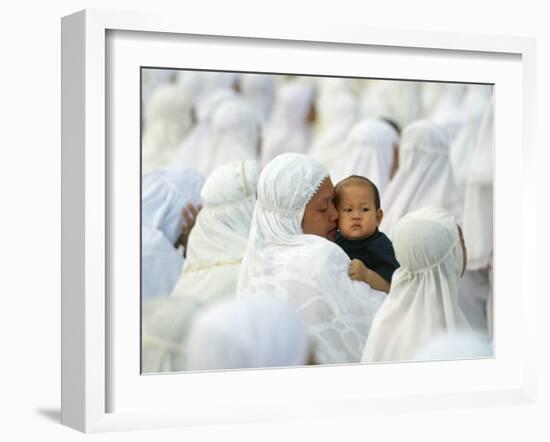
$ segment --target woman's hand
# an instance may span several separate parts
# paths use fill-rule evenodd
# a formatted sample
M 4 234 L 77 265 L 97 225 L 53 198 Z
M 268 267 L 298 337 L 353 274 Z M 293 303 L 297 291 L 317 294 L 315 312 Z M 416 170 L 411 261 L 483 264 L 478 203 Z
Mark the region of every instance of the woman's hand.
M 202 207 L 199 205 L 195 206 L 191 203 L 188 203 L 186 207 L 182 209 L 182 219 L 181 230 L 182 232 L 177 242 L 176 247 L 180 245 L 184 247 L 184 257 L 186 252 L 188 238 L 191 231 L 195 223 L 198 214 Z

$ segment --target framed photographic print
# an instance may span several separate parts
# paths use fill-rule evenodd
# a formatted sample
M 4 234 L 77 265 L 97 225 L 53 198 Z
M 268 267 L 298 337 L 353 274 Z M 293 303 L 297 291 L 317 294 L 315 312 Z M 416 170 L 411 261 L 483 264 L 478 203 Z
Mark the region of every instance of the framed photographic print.
M 95 10 L 80 12 L 62 19 L 62 176 L 62 423 L 85 432 L 361 414 L 382 409 L 389 412 L 422 408 L 483 406 L 532 402 L 534 389 L 533 342 L 535 307 L 534 281 L 528 258 L 535 246 L 533 176 L 529 174 L 533 159 L 532 130 L 534 107 L 534 42 L 528 39 L 313 26 L 299 29 L 248 24 L 209 24 L 205 21 Z M 407 106 L 406 94 L 415 94 L 424 106 L 443 89 L 453 97 L 484 97 L 481 116 L 489 105 L 492 115 L 488 131 L 494 140 L 494 247 L 492 284 L 494 297 L 491 351 L 487 358 L 407 363 L 349 364 L 344 361 L 313 366 L 302 363 L 277 368 L 218 370 L 147 369 L 143 345 L 160 338 L 144 333 L 143 279 L 153 266 L 144 266 L 143 197 L 149 173 L 177 162 L 166 147 L 170 142 L 168 126 L 153 126 L 154 113 L 164 115 L 163 102 L 173 112 L 180 109 L 190 117 L 188 125 L 182 118 L 169 128 L 180 135 L 172 144 L 181 148 L 184 132 L 200 125 L 200 105 L 178 107 L 173 89 L 158 106 L 149 105 L 157 90 L 188 82 L 188 91 L 204 89 L 213 73 L 220 74 L 235 93 L 244 95 L 243 84 L 230 78 L 244 74 L 253 79 L 269 78 L 275 91 L 298 83 L 319 93 L 337 84 L 357 100 L 372 103 L 377 92 L 399 98 L 386 113 L 363 110 L 362 117 L 377 118 L 400 132 L 421 113 Z M 325 128 L 323 108 L 317 100 L 317 110 L 304 112 L 317 139 Z M 197 166 L 207 183 L 214 169 L 211 153 Z M 262 134 L 270 133 L 268 114 L 256 122 Z M 522 206 L 514 220 L 508 214 L 510 199 Z M 187 151 L 187 161 L 198 160 L 202 151 Z M 180 231 L 171 232 L 170 241 L 175 251 Z M 243 163 L 230 172 L 248 177 Z M 438 116 L 451 125 L 443 105 Z M 226 114 L 233 117 L 241 111 L 236 108 Z M 521 187 L 513 176 L 524 176 Z M 168 292 L 172 292 L 178 282 L 172 281 Z M 510 231 L 519 241 L 509 241 Z M 240 189 L 246 193 L 247 180 Z M 201 268 L 189 266 L 189 272 Z

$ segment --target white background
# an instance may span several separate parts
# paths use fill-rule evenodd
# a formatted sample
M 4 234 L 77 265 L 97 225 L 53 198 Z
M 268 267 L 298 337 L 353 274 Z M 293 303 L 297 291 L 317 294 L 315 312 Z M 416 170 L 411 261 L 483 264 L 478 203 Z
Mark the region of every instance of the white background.
M 525 0 L 508 5 L 494 1 L 464 0 L 455 2 L 398 0 L 385 3 L 345 0 L 331 3 L 335 9 L 324 9 L 314 2 L 279 0 L 270 2 L 201 0 L 195 4 L 189 1 L 170 2 L 166 1 L 83 1 L 36 2 L 22 1 L 2 9 L 0 19 L 3 65 L 0 71 L 1 159 L 0 183 L 2 208 L 0 246 L 2 261 L 0 284 L 1 313 L 0 440 L 92 440 L 148 441 L 156 439 L 188 441 L 249 440 L 407 440 L 421 438 L 425 441 L 529 440 L 550 440 L 550 390 L 549 337 L 550 291 L 539 283 L 539 399 L 537 405 L 517 407 L 411 413 L 277 424 L 273 423 L 192 429 L 147 431 L 86 436 L 60 425 L 60 55 L 60 17 L 84 8 L 103 8 L 193 14 L 231 20 L 267 20 L 302 23 L 319 22 L 369 26 L 378 28 L 465 32 L 494 35 L 532 36 L 537 38 L 538 120 L 538 155 L 539 201 L 537 257 L 532 257 L 541 281 L 548 257 L 542 254 L 548 244 L 548 234 L 541 226 L 549 225 L 546 194 L 549 190 L 546 150 L 550 149 L 546 135 L 550 115 L 546 103 L 550 99 L 548 84 L 544 79 L 550 80 L 550 32 L 544 2 Z M 519 202 L 510 200 L 510 216 L 518 216 Z

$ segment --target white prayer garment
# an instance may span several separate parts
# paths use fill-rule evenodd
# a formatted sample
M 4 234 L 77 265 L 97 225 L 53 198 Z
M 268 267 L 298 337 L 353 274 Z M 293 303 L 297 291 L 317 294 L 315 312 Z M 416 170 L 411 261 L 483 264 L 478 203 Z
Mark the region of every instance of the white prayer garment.
M 186 340 L 193 320 L 200 310 L 201 306 L 191 299 L 164 297 L 146 300 L 142 305 L 142 331 L 141 335 L 142 345 L 142 362 L 141 367 L 143 373 L 151 373 L 172 372 L 186 370 Z
M 451 334 L 461 331 L 470 332 L 470 327 L 458 304 L 458 282 L 464 266 L 464 257 L 456 221 L 450 213 L 440 208 L 427 207 L 410 213 L 401 219 L 395 227 L 393 244 L 397 259 L 401 266 L 394 273 L 389 295 L 375 317 L 371 329 L 362 357 L 362 362 L 414 361 L 416 353 L 432 339 L 442 334 Z
M 210 370 L 307 365 L 310 354 L 310 348 L 306 325 L 293 308 L 286 303 L 270 298 L 259 297 L 242 301 L 229 301 L 218 303 L 202 311 L 195 321 L 189 334 L 187 354 L 188 358 L 187 369 L 192 370 Z
M 323 237 L 313 234 L 303 234 L 302 223 L 307 204 L 326 182 L 332 187 L 326 168 L 319 162 L 303 154 L 286 153 L 278 156 L 267 165 L 260 174 L 257 197 L 248 243 L 241 267 L 237 287 L 237 297 L 243 299 L 266 294 L 290 303 L 295 308 L 306 323 L 315 348 L 315 358 L 320 364 L 358 362 L 374 315 L 384 300 L 386 295 L 370 288 L 368 284 L 350 279 L 348 275 L 350 260 L 340 247 Z
M 311 129 L 308 119 L 314 103 L 314 86 L 306 81 L 290 80 L 281 84 L 277 90 L 275 104 L 265 131 L 261 157 L 264 165 L 276 156 L 285 152 L 292 152 L 305 153 L 309 150 L 311 141 Z
M 212 115 L 211 124 L 211 139 L 209 143 L 205 144 L 197 154 L 197 158 L 194 164 L 203 175 L 208 177 L 212 171 L 223 165 L 240 160 L 256 160 L 258 156 L 261 128 L 260 118 L 251 105 L 242 98 L 238 98 L 221 103 Z
M 399 145 L 399 136 L 396 130 L 387 122 L 377 119 L 366 119 L 354 126 L 348 136 L 345 145 L 345 153 L 338 159 L 330 170 L 332 179 L 336 183 L 351 175 L 359 175 L 369 178 L 377 187 L 381 195 L 389 183 L 395 150 Z
M 386 118 L 397 124 L 400 129 L 402 129 L 422 116 L 422 89 L 421 82 L 409 81 L 385 80 L 372 80 L 362 95 L 361 102 L 361 117 L 366 118 L 371 117 Z
M 346 140 L 352 127 L 356 124 L 359 118 L 359 102 L 357 97 L 348 92 L 339 92 L 325 98 L 324 103 L 325 108 L 324 115 L 324 122 L 321 130 L 314 142 L 308 154 L 319 161 L 330 170 L 340 159 L 347 157 Z
M 460 115 L 461 123 L 461 127 L 455 138 L 450 142 L 449 151 L 450 159 L 456 184 L 462 198 L 464 198 L 465 191 L 474 153 L 477 145 L 484 114 L 487 107 L 491 99 L 492 91 L 492 86 L 488 85 L 468 85 L 466 91 Z M 492 129 L 492 120 L 491 122 L 491 131 Z
M 461 332 L 453 334 L 444 334 L 437 336 L 432 339 L 417 352 L 414 360 L 438 360 L 461 359 L 486 358 L 493 356 L 493 347 L 490 338 L 484 333 L 470 331 L 472 332 Z
M 262 125 L 266 125 L 272 110 L 274 102 L 276 81 L 274 76 L 265 74 L 241 74 L 240 81 L 240 89 L 244 98 L 256 111 L 261 116 Z
M 181 252 L 174 247 L 160 230 L 154 229 L 147 226 L 142 226 L 141 239 L 142 237 L 141 260 L 142 271 L 141 284 L 141 293 L 142 299 L 146 299 L 161 296 L 167 296 L 171 293 L 179 278 L 181 273 L 184 260 Z
M 189 202 L 197 206 L 200 202 L 200 190 L 204 181 L 203 176 L 191 169 L 177 169 L 173 168 L 159 170 L 145 174 L 142 178 L 142 282 L 142 297 L 165 296 L 170 294 L 180 275 L 183 262 L 182 254 L 175 249 L 176 243 L 182 232 L 182 210 Z
M 204 185 L 201 192 L 203 207 L 197 216 L 195 224 L 189 236 L 185 263 L 179 280 L 171 296 L 194 298 L 197 302 L 206 303 L 226 297 L 234 298 L 238 272 L 247 243 L 256 197 L 256 189 L 258 177 L 258 170 L 256 161 L 240 161 L 220 167 L 209 176 Z
M 203 175 L 190 168 L 168 168 L 144 174 L 142 178 L 142 224 L 159 230 L 166 236 L 170 243 L 174 245 L 182 232 L 182 211 L 190 202 L 196 206 L 200 204 L 200 192 L 204 182 Z
M 459 220 L 462 212 L 461 205 L 448 157 L 448 135 L 446 131 L 437 125 L 428 121 L 422 120 L 409 125 L 403 132 L 399 152 L 399 167 L 395 175 L 381 195 L 382 205 L 384 209 L 384 216 L 379 229 L 391 239 L 393 235 L 392 230 L 396 222 L 404 215 L 416 209 L 426 206 L 442 207 L 448 210 Z
M 466 189 L 466 193 L 463 218 L 464 236 L 468 252 L 468 263 L 466 272 L 459 288 L 460 298 L 460 304 L 467 318 L 473 327 L 487 330 L 492 336 L 492 286 L 490 282 L 490 273 L 492 269 L 493 239 L 493 101 L 491 98 L 484 115 L 476 147 L 472 157 L 472 161 Z
M 142 144 L 142 161 L 143 171 L 146 172 L 167 166 L 173 162 L 178 146 L 191 130 L 193 125 L 192 111 L 193 107 L 193 99 L 177 83 L 167 83 L 155 88 L 145 109 L 144 130 Z
M 196 110 L 197 123 L 186 138 L 180 144 L 175 155 L 175 163 L 179 165 L 193 168 L 204 174 L 204 172 L 198 167 L 202 164 L 207 164 L 207 148 L 211 144 L 213 136 L 212 121 L 212 117 L 221 104 L 230 100 L 237 99 L 237 95 L 234 89 L 220 89 L 213 92 L 201 95 L 196 103 L 195 112 Z

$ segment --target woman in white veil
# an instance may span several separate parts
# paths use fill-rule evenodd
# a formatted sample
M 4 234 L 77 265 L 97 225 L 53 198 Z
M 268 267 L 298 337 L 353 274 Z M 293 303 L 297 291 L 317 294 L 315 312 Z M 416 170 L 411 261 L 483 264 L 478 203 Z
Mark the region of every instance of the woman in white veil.
M 311 137 L 311 120 L 314 113 L 314 88 L 312 84 L 301 80 L 290 80 L 282 84 L 277 91 L 275 104 L 265 131 L 261 155 L 262 165 L 266 164 L 277 155 L 286 152 L 306 153 L 310 149 Z
M 385 293 L 374 290 L 365 283 L 351 280 L 348 274 L 350 260 L 341 248 L 329 240 L 335 237 L 338 214 L 332 202 L 334 190 L 326 169 L 322 164 L 303 154 L 288 153 L 280 155 L 269 163 L 260 174 L 257 197 L 248 244 L 241 267 L 237 287 L 238 299 L 265 294 L 276 297 L 293 305 L 308 326 L 308 331 L 313 340 L 316 360 L 321 364 L 358 362 L 374 315 L 384 300 Z
M 204 185 L 201 192 L 203 207 L 198 215 L 188 240 L 186 259 L 180 278 L 172 294 L 175 297 L 192 298 L 203 304 L 226 297 L 234 299 L 238 272 L 247 243 L 256 197 L 256 187 L 259 174 L 256 161 L 239 161 L 220 167 L 209 176 Z
M 426 206 L 442 207 L 450 212 L 459 220 L 462 213 L 462 204 L 457 191 L 449 159 L 449 136 L 446 130 L 436 124 L 426 120 L 421 120 L 408 125 L 403 132 L 399 152 L 399 168 L 381 197 L 385 212 L 380 228 L 388 237 L 393 238 L 392 230 L 396 222 L 404 215 L 416 209 Z
M 205 172 L 201 170 L 202 164 L 208 164 L 208 153 L 204 153 L 212 141 L 213 136 L 212 119 L 215 112 L 222 103 L 237 98 L 237 95 L 234 89 L 226 88 L 202 94 L 196 102 L 195 109 L 197 122 L 186 138 L 181 142 L 177 148 L 177 152 L 174 157 L 177 164 L 186 167 L 191 167 L 201 172 L 206 177 Z
M 257 298 L 240 301 L 230 300 L 218 303 L 202 311 L 194 322 L 188 338 L 187 349 L 187 370 L 209 370 L 307 365 L 310 361 L 310 346 L 306 325 L 293 308 L 286 303 L 267 297 L 258 296 Z
M 321 130 L 317 136 L 308 154 L 319 161 L 330 170 L 338 162 L 345 158 L 347 162 L 346 140 L 352 127 L 357 123 L 360 113 L 360 107 L 358 98 L 350 92 L 344 91 L 339 91 L 327 96 L 322 100 L 324 121 Z
M 207 177 L 217 168 L 229 163 L 242 160 L 257 160 L 261 137 L 261 120 L 252 106 L 240 97 L 221 103 L 212 116 L 211 123 L 211 140 L 201 148 L 201 151 L 196 153 L 197 159 L 195 163 L 198 170 Z
M 455 220 L 450 213 L 440 208 L 427 207 L 410 213 L 401 219 L 395 227 L 393 243 L 397 259 L 401 266 L 394 273 L 389 294 L 374 320 L 362 357 L 362 362 L 392 362 L 413 360 L 418 351 L 432 339 L 442 334 L 446 335 L 471 331 L 470 327 L 458 304 L 458 285 L 465 268 L 467 259 L 463 239 Z
M 182 232 L 182 211 L 188 204 L 199 205 L 200 201 L 200 192 L 204 179 L 200 174 L 192 169 L 169 168 L 156 171 L 145 174 L 142 179 L 142 227 L 141 236 L 142 246 L 141 250 L 142 256 L 142 298 L 170 295 L 179 277 L 184 260 L 182 252 L 176 249 L 177 242 Z
M 146 172 L 170 165 L 177 154 L 179 145 L 193 128 L 193 98 L 175 83 L 168 83 L 160 86 L 155 89 L 145 107 L 145 115 L 142 148 L 142 159 L 143 171 Z
M 487 105 L 481 126 L 480 135 L 472 159 L 472 163 L 467 183 L 463 219 L 465 241 L 468 247 L 469 255 L 467 270 L 461 282 L 459 293 L 461 306 L 472 326 L 478 328 L 486 330 L 492 336 L 492 283 L 493 231 L 493 124 L 493 99 Z
M 369 178 L 377 187 L 381 195 L 384 191 L 389 182 L 395 153 L 399 145 L 399 135 L 392 125 L 382 120 L 373 118 L 364 120 L 354 126 L 348 136 L 345 143 L 345 151 L 330 169 L 332 179 L 337 182 L 351 175 L 359 175 Z

